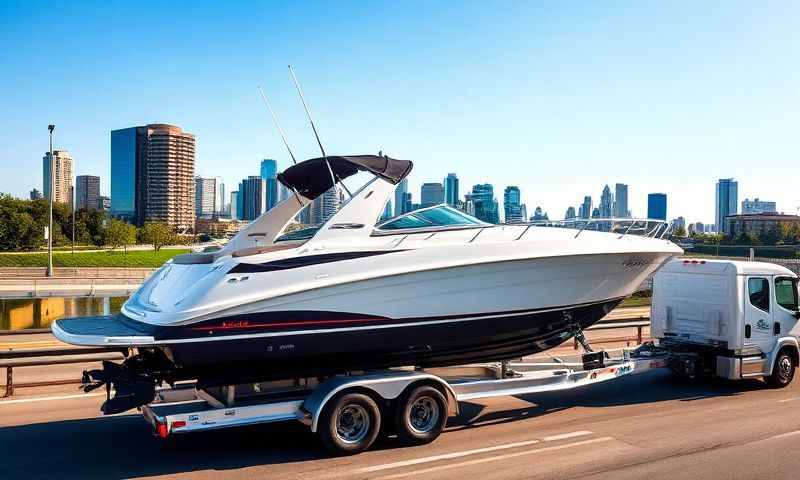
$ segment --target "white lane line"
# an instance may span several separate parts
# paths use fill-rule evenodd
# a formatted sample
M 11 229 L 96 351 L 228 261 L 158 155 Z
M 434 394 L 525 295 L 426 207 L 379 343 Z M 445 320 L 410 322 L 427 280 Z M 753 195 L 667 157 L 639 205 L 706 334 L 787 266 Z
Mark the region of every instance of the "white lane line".
M 765 439 L 761 441 L 766 441 L 779 439 L 800 435 L 800 430 L 796 431 L 794 431 L 781 434 L 766 438 L 767 439 Z
M 66 400 L 70 399 L 92 397 L 105 396 L 105 393 L 95 393 L 91 394 L 79 394 L 58 396 L 44 397 L 31 398 L 27 399 L 7 400 L 0 400 L 0 406 L 11 404 L 24 403 L 47 401 L 51 401 Z
M 407 477 L 411 476 L 416 477 L 429 473 L 439 472 L 438 471 L 469 466 L 484 463 L 508 459 L 526 455 L 537 454 L 572 448 L 585 445 L 610 441 L 614 437 L 602 437 L 598 438 L 548 447 L 534 449 L 511 453 L 503 455 L 489 457 L 448 464 L 386 476 L 380 478 L 387 480 Z
M 586 435 L 590 435 L 594 432 L 586 431 L 579 431 L 544 438 L 540 440 L 537 439 L 469 450 L 459 451 L 446 454 L 384 464 L 358 469 L 355 473 L 367 473 L 420 464 L 462 457 L 472 455 L 533 445 L 544 441 L 546 442 Z
M 577 431 L 573 432 L 544 437 L 543 440 L 546 442 L 568 439 L 577 437 L 582 436 L 590 435 L 594 432 L 588 431 Z
M 781 400 L 778 400 L 777 403 L 783 403 L 800 400 L 800 397 L 796 397 L 792 398 L 789 398 Z

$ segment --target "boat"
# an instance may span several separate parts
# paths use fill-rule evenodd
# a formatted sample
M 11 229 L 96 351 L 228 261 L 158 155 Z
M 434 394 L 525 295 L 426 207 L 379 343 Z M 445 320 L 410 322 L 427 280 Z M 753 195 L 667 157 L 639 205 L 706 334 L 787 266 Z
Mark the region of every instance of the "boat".
M 297 163 L 277 176 L 291 194 L 246 227 L 218 251 L 180 254 L 153 273 L 115 315 L 56 320 L 51 327 L 55 337 L 69 344 L 118 348 L 128 355 L 122 363 L 104 362 L 102 369 L 84 373 L 86 391 L 104 385 L 115 394 L 102 406 L 105 413 L 117 413 L 152 401 L 156 385 L 192 379 L 199 387 L 329 375 L 402 366 L 435 367 L 513 359 L 554 348 L 600 320 L 681 249 L 668 240 L 645 235 L 535 226 L 488 224 L 446 204 L 423 208 L 377 223 L 396 187 L 412 170 L 412 162 L 376 155 L 320 157 Z M 358 174 L 368 179 L 321 225 L 299 229 L 295 219 L 302 210 L 331 189 L 346 189 L 345 180 Z

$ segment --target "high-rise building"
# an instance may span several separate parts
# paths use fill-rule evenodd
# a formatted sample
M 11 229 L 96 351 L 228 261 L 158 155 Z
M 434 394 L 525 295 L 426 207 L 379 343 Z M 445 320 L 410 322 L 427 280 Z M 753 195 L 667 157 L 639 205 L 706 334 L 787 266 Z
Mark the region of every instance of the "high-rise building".
M 30 191 L 29 196 L 30 200 L 38 200 L 43 198 L 42 192 L 35 188 L 34 188 Z
M 225 185 L 220 178 L 218 181 L 218 201 L 216 207 L 217 215 L 221 217 L 227 217 L 227 211 L 226 204 L 227 198 Z
M 495 224 L 499 223 L 498 203 L 493 194 L 493 185 L 489 184 L 477 184 L 473 186 L 469 199 L 472 203 L 473 215 L 479 219 L 486 222 Z
M 403 199 L 404 203 L 403 209 L 404 213 L 410 212 L 414 209 L 413 206 L 412 196 L 411 192 L 406 192 Z
M 277 160 L 271 159 L 263 159 L 261 162 L 261 177 L 265 182 L 266 199 L 265 202 L 265 211 L 267 211 L 274 207 L 278 202 Z
M 388 220 L 388 219 L 392 218 L 393 214 L 393 212 L 392 199 L 388 200 L 382 213 L 380 217 L 380 221 Z
M 433 182 L 429 182 L 427 183 L 423 183 L 421 187 L 421 207 L 423 208 L 444 203 L 444 188 L 441 183 Z
M 608 185 L 605 185 L 601 195 L 600 206 L 599 204 L 600 213 L 600 217 L 605 218 L 609 218 L 613 216 L 613 208 L 614 200 Z
M 310 223 L 318 225 L 325 222 L 339 210 L 343 199 L 342 194 L 339 189 L 337 184 L 321 195 L 314 199 L 310 207 L 309 218 Z
M 544 213 L 541 207 L 537 206 L 535 209 L 534 214 L 530 219 L 532 221 L 538 222 L 543 221 L 548 221 L 549 219 L 548 215 L 545 211 Z
M 444 200 L 449 206 L 456 207 L 459 201 L 459 180 L 455 173 L 448 173 L 447 177 L 444 180 Z
M 521 196 L 519 188 L 516 186 L 507 186 L 504 191 L 504 209 L 505 223 L 509 224 L 518 223 L 522 223 L 526 221 L 526 212 L 523 212 L 524 205 L 521 202 Z
M 73 185 L 72 180 L 73 169 L 72 164 L 73 163 L 68 151 L 64 150 L 53 150 L 53 161 L 54 173 L 52 181 L 55 193 L 52 201 L 72 205 L 72 189 Z M 43 191 L 45 199 L 49 199 L 51 190 L 50 179 L 50 152 L 46 152 L 43 158 Z
M 241 219 L 240 213 L 239 202 L 238 198 L 239 194 L 238 190 L 230 192 L 230 201 L 228 207 L 228 214 L 231 219 L 236 220 Z
M 149 221 L 164 222 L 180 231 L 193 230 L 195 217 L 195 184 L 194 175 L 195 153 L 195 137 L 175 126 L 164 124 L 151 124 L 111 131 L 111 181 L 112 215 L 139 224 Z
M 104 211 L 108 212 L 111 208 L 111 198 L 107 196 L 100 196 L 99 199 L 99 208 Z
M 725 217 L 737 214 L 738 202 L 738 183 L 732 178 L 718 180 L 716 186 L 715 224 L 717 232 L 725 232 Z
M 576 212 L 574 206 L 569 206 L 565 214 L 565 220 L 570 220 L 576 218 Z
M 407 178 L 403 178 L 397 185 L 395 189 L 394 198 L 394 216 L 398 216 L 408 212 L 406 204 L 406 196 L 408 188 L 408 182 Z
M 773 213 L 777 213 L 776 201 L 763 201 L 756 197 L 752 200 L 746 199 L 741 203 L 742 209 L 741 213 L 744 214 Z
M 195 208 L 196 216 L 208 218 L 215 216 L 217 213 L 217 200 L 218 194 L 217 189 L 218 181 L 218 177 L 209 177 L 195 176 Z
M 589 219 L 592 215 L 593 210 L 592 209 L 592 200 L 591 196 L 585 196 L 583 202 L 579 208 L 579 217 L 583 219 Z
M 100 208 L 100 177 L 88 175 L 81 175 L 76 177 L 76 186 L 75 190 L 76 194 L 76 209 L 89 209 L 94 210 Z
M 631 216 L 628 208 L 628 185 L 626 184 L 617 183 L 615 186 L 615 190 L 613 212 L 613 216 L 617 218 L 627 218 Z
M 243 221 L 253 221 L 266 211 L 266 185 L 264 180 L 259 176 L 250 176 L 239 184 L 239 195 L 241 198 L 241 211 L 240 216 Z
M 652 193 L 648 195 L 648 218 L 655 219 L 666 220 L 667 216 L 667 195 L 663 193 Z
M 686 221 L 684 217 L 680 216 L 674 219 L 673 219 L 671 223 L 674 231 L 680 228 L 686 229 Z

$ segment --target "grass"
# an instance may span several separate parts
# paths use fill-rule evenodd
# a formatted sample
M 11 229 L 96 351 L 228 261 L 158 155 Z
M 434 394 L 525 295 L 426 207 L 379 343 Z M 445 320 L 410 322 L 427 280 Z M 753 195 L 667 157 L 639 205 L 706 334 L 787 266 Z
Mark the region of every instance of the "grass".
M 651 297 L 643 297 L 633 296 L 627 298 L 623 300 L 619 306 L 623 308 L 626 307 L 636 307 L 651 306 Z
M 172 257 L 190 251 L 183 249 L 163 249 L 157 252 L 151 250 L 143 251 L 139 250 L 126 253 L 122 251 L 82 252 L 71 253 L 67 252 L 53 252 L 53 263 L 55 267 L 113 267 L 136 268 L 155 268 L 160 266 Z M 6 254 L 0 254 L 0 267 L 47 267 L 47 253 L 42 253 L 24 255 Z

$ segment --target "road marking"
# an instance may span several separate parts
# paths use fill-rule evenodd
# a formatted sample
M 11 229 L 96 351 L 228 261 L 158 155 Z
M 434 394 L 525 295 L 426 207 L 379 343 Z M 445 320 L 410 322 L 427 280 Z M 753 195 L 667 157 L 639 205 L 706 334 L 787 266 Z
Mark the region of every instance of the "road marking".
M 767 439 L 765 439 L 761 441 L 766 441 L 785 438 L 794 436 L 799 435 L 800 435 L 800 430 L 796 431 L 794 431 L 781 434 L 766 438 Z
M 526 455 L 543 453 L 572 448 L 585 445 L 610 441 L 614 437 L 602 437 L 599 438 L 542 448 L 528 450 L 496 456 L 465 461 L 457 463 L 443 465 L 381 477 L 387 480 L 412 476 L 416 477 L 427 473 L 431 473 L 454 468 L 459 468 L 479 464 L 518 457 Z
M 590 435 L 594 432 L 588 431 L 578 431 L 562 434 L 544 437 L 543 440 L 546 442 L 568 439 L 586 435 Z
M 543 441 L 547 442 L 567 438 L 573 438 L 578 436 L 589 435 L 593 433 L 589 431 L 579 431 L 560 435 L 556 435 L 539 440 L 537 439 L 494 446 L 476 449 L 455 452 L 434 456 L 419 458 L 411 460 L 396 462 L 358 469 L 355 473 L 367 473 L 402 467 L 462 457 L 472 455 L 527 446 L 537 444 Z
M 791 398 L 780 400 L 778 400 L 777 403 L 784 403 L 793 401 L 800 400 L 800 397 L 793 397 L 795 398 Z
M 64 400 L 78 398 L 105 396 L 105 393 L 94 393 L 92 394 L 80 394 L 68 395 L 45 397 L 41 397 L 25 399 L 9 400 L 0 400 L 0 406 L 11 404 L 24 403 L 47 401 L 51 401 Z

